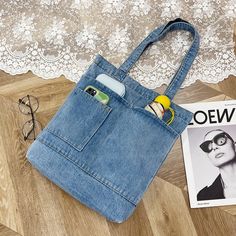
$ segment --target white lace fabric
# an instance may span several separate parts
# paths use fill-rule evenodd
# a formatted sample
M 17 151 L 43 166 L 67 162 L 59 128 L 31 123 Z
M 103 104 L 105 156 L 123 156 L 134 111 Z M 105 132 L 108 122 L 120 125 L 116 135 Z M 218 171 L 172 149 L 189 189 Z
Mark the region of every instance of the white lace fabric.
M 169 21 L 179 17 L 192 23 L 199 32 L 201 39 L 199 53 L 190 70 L 182 86 L 187 86 L 198 80 L 210 83 L 216 83 L 226 78 L 231 74 L 236 75 L 236 57 L 234 53 L 233 31 L 236 20 L 236 0 L 175 0 L 133 0 L 129 1 L 119 0 L 76 0 L 72 1 L 54 0 L 0 0 L 0 69 L 12 74 L 18 74 L 25 73 L 30 70 L 35 74 L 45 79 L 55 78 L 63 75 L 72 81 L 77 82 L 98 53 L 105 57 L 110 62 L 118 67 L 130 54 L 135 48 L 152 30 Z M 155 43 L 146 50 L 140 59 L 130 71 L 131 76 L 145 86 L 153 89 L 163 84 L 168 84 L 179 66 L 183 57 L 190 46 L 191 38 L 189 33 L 182 31 L 170 32 L 163 40 Z

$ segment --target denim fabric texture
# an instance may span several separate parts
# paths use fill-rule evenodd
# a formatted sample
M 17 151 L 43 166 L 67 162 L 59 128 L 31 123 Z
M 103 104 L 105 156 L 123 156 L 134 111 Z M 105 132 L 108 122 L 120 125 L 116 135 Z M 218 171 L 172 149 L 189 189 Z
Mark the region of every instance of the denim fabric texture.
M 199 36 L 196 30 L 190 23 L 178 18 L 158 28 L 149 34 L 138 46 L 124 63 L 118 69 L 100 55 L 98 55 L 67 97 L 64 103 L 29 148 L 26 155 L 30 163 L 45 176 L 65 191 L 85 205 L 101 214 L 111 221 L 121 223 L 131 215 L 177 139 L 191 120 L 192 113 L 172 102 L 171 106 L 175 112 L 174 121 L 169 125 L 165 122 L 171 117 L 167 111 L 162 120 L 143 108 L 152 102 L 158 93 L 143 86 L 129 76 L 128 72 L 144 51 L 150 44 L 164 37 L 167 32 L 175 30 L 185 30 L 191 32 L 193 39 L 191 46 L 186 54 L 180 67 L 164 93 L 172 100 L 180 87 L 198 51 L 199 45 Z M 100 74 L 106 74 L 125 84 L 126 92 L 123 98 L 95 79 Z M 92 85 L 108 95 L 110 99 L 108 104 L 104 105 L 84 90 L 88 85 Z

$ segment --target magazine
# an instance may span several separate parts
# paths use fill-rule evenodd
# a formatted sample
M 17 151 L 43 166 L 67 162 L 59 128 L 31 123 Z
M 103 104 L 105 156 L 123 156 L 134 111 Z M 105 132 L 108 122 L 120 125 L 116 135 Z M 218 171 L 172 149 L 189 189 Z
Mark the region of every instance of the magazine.
M 190 204 L 191 208 L 209 207 L 236 204 L 236 100 L 227 100 L 227 101 L 184 104 L 180 105 L 194 114 L 192 120 L 182 134 L 181 137 L 184 159 L 188 188 Z

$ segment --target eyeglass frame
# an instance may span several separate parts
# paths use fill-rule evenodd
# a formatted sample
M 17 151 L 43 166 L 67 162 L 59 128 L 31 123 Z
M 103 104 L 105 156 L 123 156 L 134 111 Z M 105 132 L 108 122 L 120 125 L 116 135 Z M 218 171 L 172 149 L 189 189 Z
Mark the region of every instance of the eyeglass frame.
M 27 95 L 19 99 L 18 102 L 19 102 L 18 105 L 20 112 L 26 115 L 31 115 L 32 119 L 25 122 L 22 127 L 22 134 L 24 138 L 25 142 L 27 140 L 32 131 L 33 131 L 34 136 L 33 140 L 37 139 L 36 138 L 35 133 L 35 121 L 37 121 L 40 125 L 42 129 L 42 124 L 37 120 L 35 118 L 34 113 L 38 110 L 39 106 L 39 103 L 38 98 L 37 98 L 34 96 L 27 94 Z M 23 131 L 23 129 L 26 123 L 30 121 L 34 122 L 33 123 L 33 127 L 28 133 L 26 137 Z M 38 107 L 33 111 L 30 100 L 30 96 L 36 99 Z M 29 107 L 30 111 L 31 112 L 27 114 L 21 111 L 23 110 L 20 109 L 20 105 L 23 104 Z M 29 101 L 29 106 L 28 104 L 22 103 L 22 102 L 25 97 L 27 97 Z

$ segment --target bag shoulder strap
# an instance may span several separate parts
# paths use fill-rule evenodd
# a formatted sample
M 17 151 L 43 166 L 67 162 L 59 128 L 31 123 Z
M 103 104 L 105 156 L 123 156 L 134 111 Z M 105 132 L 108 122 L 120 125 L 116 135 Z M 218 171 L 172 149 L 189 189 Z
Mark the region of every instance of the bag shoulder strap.
M 179 18 L 176 19 L 156 29 L 147 36 L 136 48 L 124 62 L 119 69 L 123 71 L 126 75 L 132 67 L 136 62 L 148 46 L 154 42 L 161 40 L 168 32 L 176 30 L 185 30 L 191 33 L 193 37 L 193 41 L 182 62 L 167 88 L 164 94 L 172 100 L 183 82 L 196 56 L 198 52 L 199 46 L 199 35 L 195 28 L 190 23 Z

